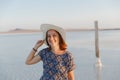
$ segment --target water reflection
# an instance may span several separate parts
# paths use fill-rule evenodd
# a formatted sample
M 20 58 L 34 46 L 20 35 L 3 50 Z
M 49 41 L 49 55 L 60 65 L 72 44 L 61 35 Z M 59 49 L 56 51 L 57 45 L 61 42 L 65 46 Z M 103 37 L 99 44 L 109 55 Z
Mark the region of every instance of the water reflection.
M 96 76 L 96 80 L 102 80 L 102 67 L 98 67 L 100 66 L 96 67 L 95 66 Z

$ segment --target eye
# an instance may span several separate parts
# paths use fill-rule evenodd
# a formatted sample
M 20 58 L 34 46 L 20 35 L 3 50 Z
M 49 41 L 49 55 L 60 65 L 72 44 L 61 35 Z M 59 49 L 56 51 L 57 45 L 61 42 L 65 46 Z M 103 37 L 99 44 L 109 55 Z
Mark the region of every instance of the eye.
M 53 37 L 56 37 L 58 35 L 54 34 Z

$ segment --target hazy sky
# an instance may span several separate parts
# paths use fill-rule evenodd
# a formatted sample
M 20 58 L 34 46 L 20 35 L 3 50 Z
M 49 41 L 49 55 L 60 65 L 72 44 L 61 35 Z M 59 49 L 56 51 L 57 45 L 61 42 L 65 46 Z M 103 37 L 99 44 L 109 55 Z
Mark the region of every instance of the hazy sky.
M 35 29 L 39 29 L 41 24 L 43 23 L 47 23 L 56 25 L 60 26 L 64 28 L 80 28 L 78 29 L 87 28 L 94 28 L 94 21 L 97 20 L 99 21 L 99 27 L 102 28 L 116 28 L 114 27 L 120 28 L 120 0 L 0 0 L 0 31 L 3 31 L 16 28 Z

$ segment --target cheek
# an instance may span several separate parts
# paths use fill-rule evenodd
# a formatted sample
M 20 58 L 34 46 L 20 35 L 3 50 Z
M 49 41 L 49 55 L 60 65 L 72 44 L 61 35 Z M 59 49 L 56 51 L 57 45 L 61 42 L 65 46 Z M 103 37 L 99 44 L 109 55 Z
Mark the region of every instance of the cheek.
M 59 38 L 57 36 L 56 40 L 59 42 Z
M 51 41 L 49 37 L 47 40 L 48 43 L 51 43 Z

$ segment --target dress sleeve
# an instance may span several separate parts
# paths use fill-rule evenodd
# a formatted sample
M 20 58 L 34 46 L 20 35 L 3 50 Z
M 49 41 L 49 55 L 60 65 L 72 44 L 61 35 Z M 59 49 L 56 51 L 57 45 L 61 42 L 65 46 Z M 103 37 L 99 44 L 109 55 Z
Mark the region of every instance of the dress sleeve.
M 75 65 L 73 56 L 70 52 L 69 58 L 68 67 L 68 72 L 69 72 L 75 69 L 76 65 Z
M 44 56 L 43 56 L 45 53 L 45 49 L 43 49 L 39 51 L 38 54 L 41 58 L 42 61 Z

